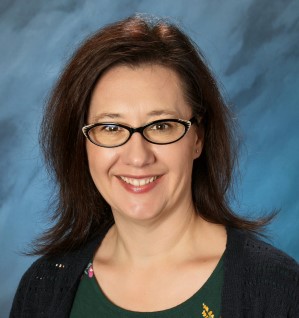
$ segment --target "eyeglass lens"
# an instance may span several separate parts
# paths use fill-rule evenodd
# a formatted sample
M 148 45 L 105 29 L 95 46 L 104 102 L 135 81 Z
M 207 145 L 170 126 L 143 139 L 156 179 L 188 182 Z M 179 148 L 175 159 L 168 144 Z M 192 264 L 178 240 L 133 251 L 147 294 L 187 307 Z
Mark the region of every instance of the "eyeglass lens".
M 165 121 L 161 122 L 155 123 L 145 127 L 142 132 L 143 137 L 151 142 L 159 144 L 165 144 L 173 142 L 179 139 L 184 135 L 186 131 L 186 127 L 183 123 L 171 121 Z M 116 124 L 100 124 L 96 126 L 89 130 L 88 134 L 90 139 L 95 143 L 102 146 L 111 147 L 123 144 L 130 138 L 131 133 L 129 129 Z

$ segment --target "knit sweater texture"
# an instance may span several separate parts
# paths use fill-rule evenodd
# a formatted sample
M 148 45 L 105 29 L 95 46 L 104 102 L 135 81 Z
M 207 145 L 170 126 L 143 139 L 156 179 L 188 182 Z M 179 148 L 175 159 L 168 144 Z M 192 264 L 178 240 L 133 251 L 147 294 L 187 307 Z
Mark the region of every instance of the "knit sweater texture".
M 224 256 L 224 284 L 222 292 L 222 318 L 299 318 L 299 264 L 287 255 L 249 233 L 235 229 L 227 228 L 228 236 L 226 250 Z M 64 318 L 69 317 L 75 295 L 83 272 L 106 233 L 102 233 L 97 239 L 90 242 L 82 249 L 67 253 L 63 256 L 50 258 L 42 257 L 33 263 L 23 276 L 21 280 L 15 296 L 9 318 L 32 318 L 37 317 L 42 318 L 47 317 Z

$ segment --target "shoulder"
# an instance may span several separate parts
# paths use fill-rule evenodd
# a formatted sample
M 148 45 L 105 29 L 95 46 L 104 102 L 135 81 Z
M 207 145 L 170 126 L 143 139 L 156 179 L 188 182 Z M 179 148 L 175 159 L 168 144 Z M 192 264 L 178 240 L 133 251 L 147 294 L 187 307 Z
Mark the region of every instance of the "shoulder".
M 101 240 L 97 239 L 88 243 L 82 248 L 71 252 L 67 252 L 60 256 L 50 257 L 43 256 L 35 261 L 26 271 L 21 280 L 14 298 L 12 307 L 10 317 L 28 317 L 22 313 L 30 314 L 30 317 L 36 317 L 37 313 L 56 313 L 59 307 L 61 307 L 62 303 L 70 305 L 83 271 L 88 262 L 92 256 L 95 249 Z
M 19 288 L 22 286 L 42 285 L 46 281 L 51 281 L 52 276 L 56 276 L 55 277 L 56 282 L 59 276 L 67 272 L 71 272 L 80 264 L 82 260 L 79 255 L 80 255 L 81 249 L 74 252 L 66 253 L 62 255 L 47 257 L 48 256 L 43 256 L 34 261 L 31 266 L 27 269 L 22 278 L 20 282 Z M 83 262 L 86 260 L 84 258 Z
M 228 229 L 228 242 L 227 246 L 230 254 L 234 254 L 239 257 L 245 258 L 248 265 L 265 267 L 269 266 L 274 267 L 281 267 L 287 269 L 294 270 L 295 272 L 299 272 L 299 266 L 297 262 L 291 257 L 284 252 L 263 240 L 262 238 L 252 233 L 235 229 Z
M 246 238 L 246 243 L 244 249 L 245 253 L 244 254 L 246 261 L 245 267 L 248 272 L 255 275 L 256 280 L 261 279 L 267 280 L 271 286 L 276 286 L 279 290 L 284 288 L 291 293 L 297 293 L 297 298 L 299 291 L 299 266 L 297 262 L 287 254 L 262 240 L 251 235 Z
M 45 280 L 51 278 L 51 275 L 55 275 L 56 281 L 60 274 L 67 273 L 71 276 L 75 272 L 81 269 L 91 258 L 95 250 L 101 242 L 103 237 L 101 236 L 89 241 L 82 247 L 72 251 L 66 251 L 56 256 L 43 256 L 36 260 L 27 270 L 20 281 L 20 285 L 35 281 L 35 280 L 40 281 Z
M 244 232 L 241 235 L 241 243 L 243 240 L 243 255 L 245 262 L 245 266 L 249 269 L 266 274 L 280 277 L 281 275 L 286 276 L 298 277 L 299 273 L 299 266 L 297 262 L 291 257 L 282 251 L 253 234 Z
M 46 313 L 44 309 L 49 310 L 54 306 L 59 305 L 59 294 L 62 288 L 70 284 L 72 278 L 70 269 L 65 264 L 65 257 L 55 258 L 51 258 L 41 257 L 34 262 L 26 271 L 22 277 L 13 300 L 13 302 L 10 314 L 10 318 L 17 317 L 38 317 L 39 314 Z
M 235 273 L 229 273 L 228 277 L 235 277 L 239 282 L 239 288 L 242 289 L 244 297 L 250 304 L 262 302 L 273 310 L 277 313 L 280 309 L 277 307 L 284 307 L 286 311 L 291 311 L 299 310 L 299 265 L 295 260 L 285 253 L 253 234 L 238 230 L 229 229 L 228 232 L 228 253 L 227 257 L 230 268 L 234 268 Z
M 39 292 L 43 287 L 45 280 L 42 278 L 48 276 L 45 270 L 52 263 L 48 263 L 45 257 L 41 257 L 32 264 L 26 271 L 23 275 L 20 281 L 16 292 L 14 297 L 12 306 L 9 318 L 22 317 L 26 317 L 27 313 L 32 313 L 34 318 L 33 310 L 40 310 L 40 308 L 37 308 L 37 303 L 39 303 L 39 297 L 37 296 Z
M 43 256 L 32 263 L 30 267 L 26 271 L 23 275 L 19 285 L 19 289 L 34 285 L 39 285 L 46 279 L 50 278 L 51 274 L 56 275 L 64 270 L 68 268 L 68 261 L 69 257 L 62 256 L 60 257 L 50 258 Z

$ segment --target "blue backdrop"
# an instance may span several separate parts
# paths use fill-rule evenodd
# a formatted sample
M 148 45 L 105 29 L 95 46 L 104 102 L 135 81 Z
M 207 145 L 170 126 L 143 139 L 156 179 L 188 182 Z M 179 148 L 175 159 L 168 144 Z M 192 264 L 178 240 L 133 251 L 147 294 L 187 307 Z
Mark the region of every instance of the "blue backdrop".
M 0 0 L 0 44 L 1 48 L 0 69 L 0 155 L 0 252 L 0 317 L 7 317 L 19 278 L 34 259 L 19 254 L 31 240 L 47 226 L 47 211 L 51 189 L 42 162 L 37 139 L 42 110 L 50 90 L 67 60 L 85 37 L 102 26 L 137 12 L 147 13 L 170 18 L 175 22 L 181 24 L 202 49 L 218 79 L 224 86 L 223 90 L 235 111 L 241 127 L 244 145 L 240 159 L 241 179 L 237 189 L 237 201 L 231 202 L 238 213 L 255 216 L 279 207 L 282 211 L 269 228 L 272 239 L 272 243 L 299 260 L 299 213 L 299 172 L 298 168 L 299 158 L 299 89 L 299 40 L 299 0 L 246 0 L 242 1 L 196 0 L 150 0 L 124 0 L 114 1 L 102 0 L 80 1 L 71 0 L 67 1 Z

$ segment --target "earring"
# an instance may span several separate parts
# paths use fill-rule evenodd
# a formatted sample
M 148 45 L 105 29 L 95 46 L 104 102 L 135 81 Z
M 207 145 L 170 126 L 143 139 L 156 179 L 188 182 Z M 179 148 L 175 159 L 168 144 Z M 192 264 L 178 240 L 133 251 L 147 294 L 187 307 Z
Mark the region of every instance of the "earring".
M 200 150 L 196 149 L 196 153 L 199 153 L 199 151 Z

